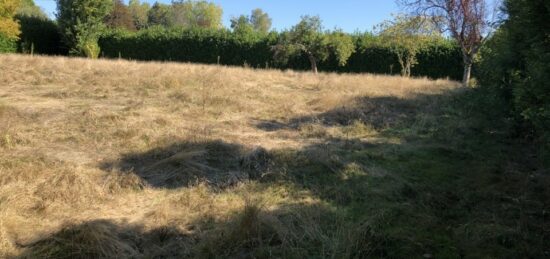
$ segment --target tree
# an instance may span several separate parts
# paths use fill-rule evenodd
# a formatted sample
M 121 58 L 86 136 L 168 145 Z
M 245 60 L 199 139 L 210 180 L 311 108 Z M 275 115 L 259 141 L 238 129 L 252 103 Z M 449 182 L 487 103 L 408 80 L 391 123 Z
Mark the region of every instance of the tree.
M 39 6 L 36 5 L 33 0 L 22 0 L 20 5 L 16 12 L 17 16 L 22 17 L 32 17 L 44 19 L 48 19 L 48 17 Z
M 133 18 L 127 6 L 120 0 L 114 0 L 114 5 L 112 10 L 105 18 L 105 24 L 110 28 L 123 28 L 132 31 L 134 31 L 136 28 L 134 24 Z
M 133 20 L 134 27 L 139 30 L 142 29 L 146 28 L 148 24 L 148 11 L 150 10 L 150 6 L 147 2 L 142 3 L 141 4 L 139 0 L 130 0 L 128 5 L 128 9 Z
M 245 34 L 254 30 L 254 29 L 248 17 L 244 15 L 240 15 L 239 17 L 232 17 L 230 21 L 231 23 L 230 27 L 234 32 L 238 33 Z
M 238 16 L 240 17 L 235 17 L 231 18 L 231 28 L 236 32 L 241 33 L 251 31 L 255 31 L 259 32 L 263 34 L 267 34 L 271 27 L 271 22 L 272 22 L 267 13 L 265 13 L 260 9 L 254 9 L 250 16 L 242 15 Z
M 490 23 L 487 18 L 487 4 L 485 0 L 401 0 L 405 6 L 412 9 L 415 15 L 431 17 L 439 26 L 442 31 L 448 31 L 453 38 L 457 41 L 461 48 L 464 66 L 463 80 L 462 81 L 465 86 L 469 85 L 472 67 L 475 57 L 483 43 L 484 35 L 488 32 Z
M 429 20 L 424 17 L 418 16 L 412 16 L 396 15 L 392 21 L 386 21 L 378 25 L 380 39 L 383 45 L 388 46 L 397 55 L 399 63 L 401 67 L 401 76 L 410 77 L 412 68 L 417 64 L 417 54 L 427 43 L 434 39 L 435 36 L 439 36 L 436 26 Z
M 99 54 L 99 48 L 97 41 L 100 33 L 104 30 L 105 26 L 103 22 L 112 9 L 113 4 L 112 0 L 57 0 L 57 10 L 58 8 L 57 18 L 59 26 L 63 34 L 64 39 L 72 54 L 84 55 L 96 59 Z
M 211 28 L 218 29 L 223 25 L 221 24 L 223 11 L 219 5 L 205 1 L 177 0 L 172 3 L 171 14 L 171 25 L 174 26 L 190 27 Z
M 290 56 L 302 54 L 306 54 L 310 62 L 313 74 L 318 72 L 317 63 L 327 59 L 332 51 L 335 55 L 340 65 L 345 65 L 353 52 L 353 41 L 344 34 L 336 32 L 332 38 L 330 34 L 324 34 L 322 31 L 321 19 L 317 16 L 303 16 L 301 21 L 297 25 L 293 26 L 291 30 L 282 34 L 278 44 L 274 46 L 275 58 L 280 61 L 286 62 Z
M 3 36 L 11 40 L 16 40 L 20 33 L 20 27 L 14 17 L 18 8 L 20 4 L 20 0 L 0 0 L 0 36 Z
M 21 34 L 18 43 L 18 51 L 25 53 L 54 54 L 63 54 L 63 45 L 61 41 L 61 36 L 58 29 L 57 24 L 53 21 L 44 13 L 40 7 L 36 6 L 33 0 L 23 0 L 19 8 L 15 17 L 20 25 Z
M 155 2 L 151 8 L 152 9 L 149 9 L 147 14 L 148 18 L 148 25 L 152 26 L 157 25 L 163 26 L 167 27 L 170 26 L 170 17 L 169 19 L 170 11 L 170 6 L 162 3 Z
M 270 29 L 272 25 L 272 20 L 267 13 L 263 12 L 263 10 L 258 8 L 253 10 L 249 19 L 250 22 L 255 30 L 259 32 L 265 33 L 269 32 Z

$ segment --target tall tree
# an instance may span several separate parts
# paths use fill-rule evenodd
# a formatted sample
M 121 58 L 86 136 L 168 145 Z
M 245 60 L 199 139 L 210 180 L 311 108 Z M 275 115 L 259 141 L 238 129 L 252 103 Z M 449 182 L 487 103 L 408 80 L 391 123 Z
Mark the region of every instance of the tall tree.
M 462 81 L 465 86 L 469 84 L 473 62 L 475 57 L 483 43 L 484 36 L 490 28 L 487 13 L 487 9 L 488 3 L 484 0 L 400 0 L 405 7 L 411 8 L 415 15 L 426 16 L 432 17 L 434 22 L 438 24 L 443 31 L 448 31 L 453 38 L 459 43 L 462 52 L 464 67 L 463 79 Z
M 178 0 L 172 3 L 171 14 L 171 24 L 174 26 L 190 27 L 213 28 L 221 28 L 222 24 L 221 22 L 223 11 L 221 7 L 213 3 L 205 1 Z
M 272 24 L 272 20 L 267 13 L 263 12 L 263 10 L 258 8 L 252 11 L 250 18 L 250 22 L 255 30 L 264 33 L 268 33 L 271 28 Z
M 48 17 L 39 6 L 37 6 L 33 0 L 22 0 L 20 5 L 18 9 L 17 10 L 17 16 L 33 17 L 38 18 L 47 19 Z
M 349 36 L 336 32 L 334 37 L 329 37 L 332 35 L 323 33 L 321 21 L 318 16 L 303 16 L 301 21 L 296 25 L 292 27 L 290 31 L 283 33 L 278 44 L 274 46 L 275 58 L 280 61 L 286 62 L 290 56 L 304 54 L 306 54 L 310 62 L 312 72 L 316 74 L 318 71 L 318 62 L 326 60 L 331 55 L 331 49 L 340 65 L 345 65 L 353 52 L 353 43 Z
M 127 6 L 120 0 L 114 0 L 114 5 L 112 10 L 105 18 L 105 24 L 110 28 L 123 28 L 132 31 L 134 31 L 136 28 L 134 24 L 133 18 Z
M 113 4 L 113 0 L 57 0 L 57 18 L 59 26 L 63 34 L 66 44 L 71 49 L 71 53 L 76 54 L 85 55 L 89 57 L 96 58 L 99 54 L 99 48 L 97 41 L 100 33 L 105 27 L 103 21 L 112 9 Z
M 128 5 L 128 9 L 132 17 L 134 25 L 135 28 L 139 30 L 140 29 L 146 28 L 148 24 L 148 12 L 150 8 L 149 4 L 145 2 L 142 3 L 138 0 L 130 0 Z
M 20 33 L 20 27 L 14 17 L 18 8 L 20 4 L 20 0 L 0 0 L 0 36 L 3 36 L 9 39 L 17 39 Z
M 151 8 L 152 9 L 149 9 L 147 14 L 148 18 L 148 25 L 155 26 L 153 25 L 158 25 L 167 27 L 171 25 L 170 20 L 170 6 L 168 5 L 157 2 L 155 2 Z

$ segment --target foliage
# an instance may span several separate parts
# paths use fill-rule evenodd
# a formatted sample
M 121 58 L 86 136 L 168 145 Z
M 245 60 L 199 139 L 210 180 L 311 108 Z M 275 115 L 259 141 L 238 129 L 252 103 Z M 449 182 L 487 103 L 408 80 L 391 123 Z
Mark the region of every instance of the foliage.
M 99 42 L 104 55 L 108 57 L 119 57 L 143 60 L 167 60 L 202 63 L 218 63 L 218 57 L 221 64 L 232 65 L 242 65 L 246 63 L 254 67 L 265 67 L 267 62 L 271 62 L 270 46 L 275 42 L 275 34 L 264 36 L 254 32 L 242 35 L 236 34 L 226 30 L 222 30 L 191 28 L 174 28 L 168 29 L 156 26 L 135 33 L 120 31 L 113 31 L 102 36 Z
M 248 33 L 254 30 L 253 26 L 251 25 L 249 17 L 248 17 L 244 15 L 240 15 L 239 17 L 232 17 L 230 21 L 231 25 L 230 26 L 231 28 L 235 33 L 244 34 Z
M 423 16 L 410 16 L 396 15 L 393 21 L 386 21 L 379 25 L 380 35 L 381 42 L 389 47 L 397 55 L 399 63 L 401 67 L 401 75 L 407 77 L 411 76 L 411 68 L 418 64 L 417 56 L 419 51 L 430 41 L 432 41 L 436 36 L 440 36 L 437 31 L 436 26 Z
M 318 68 L 317 62 L 326 60 L 330 55 L 331 48 L 340 67 L 345 65 L 348 59 L 353 52 L 353 43 L 348 36 L 340 32 L 336 32 L 331 35 L 322 32 L 321 19 L 317 16 L 303 16 L 301 21 L 287 32 L 283 33 L 279 40 L 278 44 L 274 46 L 275 54 L 275 58 L 285 63 L 288 62 L 288 57 L 304 54 L 308 57 L 313 72 L 317 74 Z
M 312 67 L 306 54 L 301 53 L 291 56 L 284 63 L 274 59 L 271 46 L 276 44 L 286 35 L 273 32 L 266 35 L 251 30 L 247 32 L 238 33 L 226 31 L 176 28 L 168 29 L 156 26 L 135 33 L 119 31 L 113 31 L 103 35 L 99 42 L 103 53 L 106 57 L 119 58 L 119 53 L 122 58 L 142 60 L 166 60 L 188 62 L 211 63 L 217 63 L 217 57 L 220 56 L 220 63 L 226 65 L 242 65 L 246 63 L 253 67 L 289 68 L 299 70 L 308 70 Z M 390 48 L 380 43 L 380 38 L 369 33 L 349 35 L 336 31 L 325 37 L 328 43 L 328 56 L 326 60 L 318 63 L 319 70 L 324 71 L 363 73 L 394 74 L 399 73 L 399 63 L 395 54 Z M 417 53 L 418 65 L 412 68 L 411 72 L 413 76 L 427 76 L 433 78 L 445 78 L 460 79 L 462 75 L 461 65 L 462 60 L 459 47 L 452 40 L 438 39 L 428 43 Z M 346 52 L 352 51 L 345 65 L 341 66 L 336 48 L 346 57 Z M 337 48 L 333 47 L 341 41 L 349 41 L 353 44 L 345 43 Z M 347 45 L 348 49 L 342 48 Z
M 19 52 L 28 53 L 33 49 L 34 53 L 41 54 L 47 54 L 51 55 L 60 54 L 67 54 L 62 41 L 62 36 L 60 33 L 56 23 L 44 16 L 34 16 L 29 13 L 19 14 L 16 17 L 21 26 L 21 35 L 18 44 L 18 48 Z
M 89 46 L 94 45 L 100 33 L 104 30 L 105 26 L 103 22 L 112 9 L 113 2 L 110 0 L 57 0 L 58 11 L 57 16 L 58 24 L 63 34 L 64 40 L 73 54 L 84 55 L 90 54 L 89 50 Z
M 482 60 L 479 74 L 481 86 L 488 89 L 494 99 L 503 100 L 508 104 L 510 114 L 523 124 L 528 129 L 533 131 L 532 135 L 545 144 L 543 145 L 548 151 L 550 147 L 550 103 L 550 67 L 550 26 L 548 22 L 550 18 L 550 5 L 547 1 L 537 0 L 519 0 L 513 1 L 507 0 L 504 5 L 507 16 L 498 30 L 482 50 Z
M 16 40 L 9 38 L 8 38 L 2 34 L 0 34 L 0 53 L 11 53 L 15 52 L 17 48 L 16 41 Z
M 252 11 L 250 18 L 250 22 L 255 30 L 259 32 L 266 33 L 271 29 L 272 24 L 272 20 L 267 13 L 263 12 L 263 10 L 258 8 Z
M 20 17 L 22 16 L 31 17 L 36 17 L 40 18 L 47 19 L 48 17 L 39 6 L 36 5 L 33 0 L 23 0 L 20 5 L 16 12 L 16 15 Z
M 17 39 L 20 33 L 19 24 L 13 19 L 20 4 L 20 0 L 0 0 L 0 35 L 8 39 L 12 40 Z
M 488 32 L 490 28 L 490 23 L 487 11 L 488 7 L 487 0 L 400 0 L 404 5 L 414 9 L 413 14 L 422 16 L 429 17 L 439 26 L 441 31 L 447 31 L 458 43 L 462 51 L 464 67 L 463 77 L 462 81 L 464 86 L 468 86 L 474 61 L 483 42 L 485 36 Z
M 112 10 L 105 18 L 105 24 L 110 28 L 123 28 L 129 30 L 135 30 L 136 28 L 133 17 L 128 8 L 121 0 L 115 0 L 114 5 Z
M 134 27 L 139 30 L 139 29 L 143 29 L 147 27 L 148 25 L 148 12 L 150 9 L 150 5 L 146 2 L 140 3 L 140 1 L 138 0 L 130 0 L 128 6 L 128 10 L 133 19 Z
M 172 20 L 171 25 L 175 26 L 192 27 L 211 28 L 216 29 L 222 27 L 221 20 L 223 11 L 221 7 L 213 3 L 202 0 L 201 1 L 181 0 L 172 2 L 171 15 Z
M 170 10 L 170 6 L 168 5 L 157 2 L 155 2 L 155 4 L 149 9 L 147 14 L 148 18 L 148 25 L 151 26 L 162 26 L 169 27 L 170 25 L 170 20 L 169 16 Z
M 246 33 L 250 31 L 254 31 L 266 34 L 270 31 L 272 21 L 269 17 L 267 13 L 265 13 L 260 9 L 254 9 L 250 16 L 242 15 L 235 17 L 231 18 L 231 23 L 230 27 L 232 28 L 234 32 L 241 33 Z

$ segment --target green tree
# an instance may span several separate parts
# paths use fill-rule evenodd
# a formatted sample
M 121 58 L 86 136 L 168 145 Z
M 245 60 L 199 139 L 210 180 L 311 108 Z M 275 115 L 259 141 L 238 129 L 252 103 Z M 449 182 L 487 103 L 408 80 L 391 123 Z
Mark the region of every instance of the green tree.
M 130 0 L 128 5 L 128 9 L 132 17 L 134 26 L 138 30 L 146 28 L 148 24 L 148 11 L 150 10 L 150 6 L 147 2 L 142 3 L 141 4 L 139 0 Z
M 231 25 L 230 26 L 233 31 L 237 33 L 244 34 L 248 33 L 254 30 L 254 29 L 248 17 L 244 15 L 240 15 L 239 17 L 232 17 L 230 21 Z
M 109 14 L 112 9 L 113 4 L 113 0 L 57 0 L 57 18 L 59 26 L 63 34 L 64 39 L 72 54 L 84 55 L 95 59 L 99 54 L 99 47 L 97 44 L 97 40 L 100 34 L 105 28 L 104 19 Z
M 0 0 L 0 35 L 7 38 L 11 40 L 16 40 L 20 33 L 20 26 L 14 18 L 20 4 L 20 0 Z
M 170 20 L 170 5 L 163 4 L 161 3 L 155 2 L 151 8 L 152 9 L 149 9 L 147 14 L 148 18 L 148 25 L 151 26 L 159 25 L 161 26 L 168 27 L 171 25 Z
M 222 24 L 221 22 L 223 11 L 221 7 L 213 3 L 205 1 L 178 0 L 172 3 L 171 14 L 171 25 L 174 26 L 190 27 L 211 28 L 221 28 Z
M 417 58 L 418 52 L 437 36 L 441 36 L 436 25 L 424 17 L 420 16 L 414 16 L 396 15 L 393 20 L 384 22 L 378 25 L 380 39 L 383 45 L 387 46 L 397 55 L 399 63 L 401 67 L 401 76 L 410 77 L 412 68 L 418 63 Z
M 105 18 L 105 24 L 110 28 L 123 28 L 132 31 L 136 30 L 134 23 L 133 18 L 127 6 L 120 0 L 114 0 L 114 5 L 112 10 Z
M 282 34 L 277 45 L 274 46 L 274 52 L 275 58 L 281 62 L 286 63 L 290 56 L 306 54 L 310 62 L 312 72 L 317 74 L 318 70 L 317 66 L 318 62 L 326 60 L 332 52 L 335 56 L 341 66 L 345 65 L 353 52 L 353 41 L 346 35 L 342 33 L 335 33 L 333 37 L 328 34 L 323 33 L 321 21 L 318 16 L 303 16 L 300 22 L 291 28 L 291 30 Z
M 33 0 L 22 0 L 20 5 L 16 12 L 19 17 L 25 16 L 26 17 L 34 17 L 38 18 L 47 19 L 48 17 L 39 6 L 36 5 Z
M 263 12 L 263 10 L 258 8 L 253 10 L 249 19 L 250 22 L 255 30 L 259 32 L 266 33 L 271 29 L 272 24 L 272 20 L 267 13 Z

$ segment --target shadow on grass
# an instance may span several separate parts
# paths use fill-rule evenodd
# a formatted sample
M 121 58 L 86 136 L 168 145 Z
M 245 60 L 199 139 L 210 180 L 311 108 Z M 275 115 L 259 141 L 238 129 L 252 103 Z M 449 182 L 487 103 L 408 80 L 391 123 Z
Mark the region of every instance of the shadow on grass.
M 142 153 L 124 155 L 120 160 L 103 163 L 102 168 L 108 171 L 133 173 L 152 186 L 158 188 L 177 188 L 189 186 L 202 181 L 212 186 L 225 188 L 244 181 L 257 181 L 266 185 L 289 184 L 306 191 L 334 206 L 346 219 L 345 232 L 354 237 L 345 248 L 323 247 L 339 257 L 346 256 L 358 258 L 370 257 L 483 257 L 487 255 L 498 257 L 538 257 L 543 255 L 548 234 L 543 229 L 548 225 L 545 220 L 545 198 L 550 196 L 544 185 L 550 181 L 539 173 L 535 178 L 541 181 L 531 181 L 525 167 L 510 160 L 520 150 L 501 141 L 505 136 L 496 135 L 499 125 L 481 125 L 468 101 L 470 92 L 462 90 L 438 95 L 419 95 L 408 100 L 392 97 L 370 98 L 358 98 L 345 107 L 339 107 L 320 114 L 293 118 L 286 122 L 264 121 L 257 124 L 258 128 L 271 131 L 299 129 L 303 124 L 316 123 L 326 126 L 347 127 L 356 121 L 376 129 L 382 140 L 374 141 L 352 135 L 348 137 L 326 136 L 318 139 L 314 144 L 298 149 L 275 149 L 251 148 L 221 141 L 177 142 Z M 295 249 L 319 249 L 317 239 L 292 240 Z M 308 230 L 297 228 L 286 233 L 299 236 Z M 257 252 L 267 243 L 245 245 Z M 220 253 L 232 250 L 230 242 L 228 246 L 217 244 Z M 244 258 L 250 255 L 240 252 L 224 254 Z M 318 251 L 306 254 L 321 257 L 325 255 Z M 327 223 L 326 227 L 337 233 L 334 224 Z M 303 205 L 291 208 L 296 212 L 304 210 Z M 328 212 L 323 217 L 335 219 L 334 214 Z M 329 243 L 342 241 L 328 238 Z M 278 227 L 287 227 L 283 221 Z M 361 231 L 351 235 L 354 229 Z
M 25 248 L 24 253 L 16 258 L 274 258 L 294 258 L 327 257 L 349 258 L 353 257 L 384 256 L 389 255 L 384 245 L 390 241 L 378 233 L 377 226 L 364 224 L 349 228 L 337 212 L 319 204 L 307 204 L 284 206 L 274 210 L 268 210 L 257 204 L 248 204 L 225 220 L 217 220 L 208 215 L 195 222 L 189 223 L 185 227 L 175 226 L 148 227 L 143 225 L 105 220 L 97 220 L 64 226 L 59 231 L 42 237 L 28 244 L 21 245 Z
M 144 153 L 134 153 L 124 154 L 120 160 L 106 162 L 101 165 L 102 170 L 130 173 L 136 174 L 152 187 L 161 188 L 175 188 L 186 187 L 201 182 L 205 182 L 212 186 L 224 188 L 246 180 L 252 180 L 260 178 L 270 169 L 270 154 L 263 148 L 247 148 L 237 144 L 227 143 L 220 140 L 213 141 L 186 141 L 172 143 L 162 147 L 155 148 Z
M 437 100 L 441 100 L 441 95 L 418 94 L 409 98 L 402 98 L 390 96 L 376 97 L 363 96 L 352 99 L 344 105 L 340 106 L 319 114 L 296 117 L 284 122 L 273 120 L 259 120 L 254 123 L 257 128 L 266 131 L 274 131 L 286 129 L 299 129 L 301 125 L 308 123 L 318 123 L 325 126 L 346 126 L 358 121 L 373 127 L 376 130 L 387 128 L 394 127 L 402 123 L 410 122 L 418 114 L 434 108 L 433 106 L 437 106 Z M 447 96 L 454 95 L 464 90 L 462 88 L 451 93 L 446 93 Z

